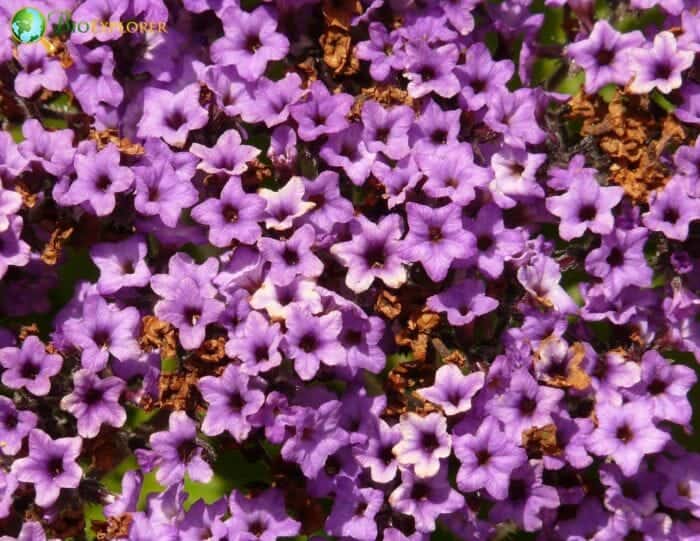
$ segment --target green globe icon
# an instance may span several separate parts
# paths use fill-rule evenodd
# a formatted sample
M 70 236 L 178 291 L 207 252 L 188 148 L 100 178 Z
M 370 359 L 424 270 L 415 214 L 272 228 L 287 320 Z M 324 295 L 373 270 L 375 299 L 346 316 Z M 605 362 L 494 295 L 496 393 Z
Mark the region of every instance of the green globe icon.
M 11 22 L 12 33 L 15 39 L 21 43 L 31 43 L 40 39 L 44 34 L 46 30 L 46 22 L 41 12 L 34 8 L 26 7 L 16 12 L 13 16 Z

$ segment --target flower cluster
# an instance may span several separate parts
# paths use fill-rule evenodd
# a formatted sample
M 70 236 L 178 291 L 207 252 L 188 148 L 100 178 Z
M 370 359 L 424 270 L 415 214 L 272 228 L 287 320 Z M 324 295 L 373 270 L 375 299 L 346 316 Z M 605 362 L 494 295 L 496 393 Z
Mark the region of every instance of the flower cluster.
M 700 65 L 700 4 L 695 0 L 500 0 L 252 0 L 35 0 L 39 11 L 68 10 L 74 19 L 168 21 L 167 33 L 124 33 L 112 24 L 109 32 L 50 35 L 26 45 L 11 40 L 9 20 L 23 2 L 7 0 L 0 6 L 0 320 L 0 526 L 1 539 L 272 540 L 276 538 L 423 541 L 437 533 L 457 539 L 630 540 L 700 540 L 700 455 L 693 440 L 693 389 L 700 352 Z

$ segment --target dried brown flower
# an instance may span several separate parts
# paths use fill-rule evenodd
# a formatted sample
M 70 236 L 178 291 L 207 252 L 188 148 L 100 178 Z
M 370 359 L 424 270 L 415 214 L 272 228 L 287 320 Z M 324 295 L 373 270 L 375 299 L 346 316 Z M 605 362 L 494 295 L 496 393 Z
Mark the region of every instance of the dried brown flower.
M 57 224 L 56 227 L 52 233 L 50 239 L 43 249 L 41 256 L 41 260 L 48 265 L 55 265 L 60 257 L 65 246 L 73 234 L 75 229 L 73 225 L 63 224 Z
M 555 424 L 548 424 L 541 427 L 533 427 L 522 432 L 522 445 L 526 450 L 529 457 L 534 458 L 541 458 L 543 455 L 556 456 L 560 455 L 562 451 L 557 439 L 557 430 Z
M 169 324 L 158 319 L 154 316 L 148 315 L 142 319 L 142 333 L 139 339 L 139 343 L 142 349 L 147 352 L 156 349 L 160 350 L 162 358 L 168 358 L 172 357 L 176 354 L 177 342 L 177 337 L 175 329 Z

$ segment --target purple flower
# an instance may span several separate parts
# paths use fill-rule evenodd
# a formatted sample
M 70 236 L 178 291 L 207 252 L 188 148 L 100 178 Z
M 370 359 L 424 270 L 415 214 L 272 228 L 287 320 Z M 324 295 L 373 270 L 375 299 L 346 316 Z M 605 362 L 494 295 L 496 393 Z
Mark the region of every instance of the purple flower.
M 400 239 L 402 235 L 400 217 L 395 214 L 390 214 L 382 218 L 378 225 L 359 215 L 350 225 L 352 240 L 335 244 L 331 248 L 331 253 L 336 256 L 347 269 L 345 284 L 356 293 L 361 293 L 370 287 L 375 278 L 379 278 L 389 287 L 398 288 L 405 282 L 407 277 L 403 259 L 400 255 L 401 245 Z
M 338 174 L 332 171 L 323 171 L 313 180 L 304 179 L 304 200 L 315 205 L 305 219 L 322 232 L 329 234 L 336 224 L 342 224 L 352 221 L 354 214 L 352 203 L 340 194 Z
M 594 93 L 607 84 L 627 85 L 632 75 L 630 60 L 630 52 L 644 43 L 644 36 L 639 30 L 622 34 L 618 32 L 605 20 L 596 22 L 588 37 L 570 44 L 566 48 L 567 55 L 571 57 L 585 72 L 586 80 L 584 87 L 587 93 Z
M 505 147 L 502 151 L 493 155 L 491 159 L 491 166 L 494 172 L 494 177 L 489 186 L 495 202 L 500 208 L 511 208 L 517 204 L 517 198 L 530 197 L 544 198 L 544 190 L 537 180 L 536 174 L 540 167 L 546 160 L 546 154 L 529 153 L 518 148 Z
M 162 137 L 165 142 L 173 146 L 180 147 L 184 145 L 190 131 L 202 128 L 208 122 L 208 113 L 199 103 L 200 88 L 198 84 L 191 84 L 176 93 L 152 87 L 147 87 L 144 92 L 144 98 L 143 115 L 139 124 L 138 133 L 139 137 Z
M 363 130 L 361 124 L 355 123 L 339 133 L 331 134 L 319 153 L 320 157 L 329 165 L 342 168 L 353 183 L 358 186 L 363 184 L 369 175 L 377 154 L 368 150 L 367 145 L 363 139 Z
M 15 76 L 14 87 L 18 95 L 28 99 L 42 88 L 54 91 L 61 91 L 67 86 L 68 80 L 66 74 L 58 60 L 49 57 L 45 46 L 41 42 L 27 44 L 22 44 L 17 47 L 17 59 L 22 67 L 22 71 Z
M 295 220 L 308 212 L 315 207 L 315 203 L 311 201 L 304 201 L 305 191 L 304 183 L 301 177 L 293 177 L 281 188 L 276 191 L 265 188 L 259 190 L 258 193 L 266 203 L 265 210 L 265 223 L 266 227 L 278 231 L 284 231 L 292 227 Z
M 619 406 L 602 403 L 597 405 L 596 411 L 599 422 L 598 427 L 589 438 L 588 447 L 590 451 L 600 456 L 610 456 L 620 468 L 626 476 L 630 476 L 636 474 L 645 455 L 660 452 L 665 446 L 669 439 L 669 434 L 656 428 L 652 421 L 653 417 L 652 405 L 646 400 L 642 399 Z
M 269 8 L 263 5 L 251 12 L 244 11 L 236 6 L 232 5 L 222 13 L 221 18 L 224 23 L 224 30 L 225 36 L 213 43 L 210 50 L 212 60 L 221 65 L 235 65 L 238 72 L 246 81 L 257 81 L 263 74 L 270 60 L 279 60 L 285 57 L 289 49 L 289 42 L 285 36 L 276 32 L 277 22 Z
M 465 434 L 454 439 L 454 451 L 461 464 L 457 477 L 457 485 L 463 492 L 473 492 L 484 488 L 495 500 L 504 500 L 508 495 L 510 476 L 512 472 L 526 461 L 525 451 L 510 441 L 500 429 L 496 420 L 488 416 L 481 424 L 475 434 Z
M 440 406 L 447 416 L 453 416 L 470 410 L 472 406 L 472 399 L 483 386 L 485 377 L 483 372 L 476 372 L 464 375 L 456 365 L 447 364 L 440 367 L 436 372 L 434 386 L 423 388 L 417 391 L 422 398 Z
M 297 406 L 293 407 L 293 412 L 289 414 L 287 423 L 292 430 L 292 435 L 286 439 L 281 449 L 281 455 L 284 460 L 298 463 L 306 477 L 310 479 L 315 477 L 324 465 L 329 456 L 348 443 L 347 433 L 339 427 L 339 418 L 341 403 L 336 400 L 330 400 L 314 408 L 301 407 Z
M 38 337 L 31 335 L 26 338 L 20 348 L 14 347 L 7 347 L 0 349 L 0 365 L 4 368 L 1 378 L 3 385 L 12 389 L 24 389 L 36 396 L 44 396 L 49 393 L 51 386 L 51 378 L 61 371 L 63 360 L 60 355 L 47 353 L 44 345 Z
M 243 541 L 274 541 L 281 537 L 293 537 L 300 533 L 301 524 L 287 515 L 285 507 L 284 495 L 280 490 L 272 488 L 265 491 L 253 497 L 249 498 L 236 491 L 232 492 L 229 502 L 229 508 L 231 512 L 231 518 L 226 521 L 231 539 L 239 539 Z
M 407 88 L 409 95 L 415 99 L 428 95 L 432 92 L 444 98 L 454 97 L 460 90 L 459 81 L 454 73 L 459 54 L 457 47 L 452 42 L 433 49 L 423 42 L 408 46 L 406 56 L 409 60 L 405 76 L 409 81 Z
M 433 208 L 415 203 L 406 203 L 409 231 L 403 242 L 402 254 L 407 260 L 421 262 L 429 277 L 435 282 L 442 281 L 446 276 L 454 259 L 460 259 L 467 258 L 475 252 L 475 239 L 473 235 L 463 229 L 460 207 L 450 204 L 437 208 Z
M 700 218 L 700 200 L 688 198 L 682 182 L 674 178 L 660 191 L 655 192 L 650 198 L 650 210 L 643 215 L 643 224 L 651 230 L 660 232 L 670 239 L 685 241 L 688 236 L 690 223 Z
M 427 307 L 437 312 L 445 312 L 450 323 L 456 326 L 466 325 L 472 322 L 475 318 L 495 310 L 498 305 L 498 301 L 486 295 L 484 283 L 480 280 L 466 279 L 461 282 L 427 299 Z
M 376 374 L 384 368 L 386 361 L 386 355 L 380 346 L 385 330 L 385 325 L 381 318 L 373 316 L 368 316 L 360 309 L 355 307 L 347 308 L 341 308 L 342 318 L 342 329 L 339 340 L 346 352 L 348 367 L 354 374 L 363 369 Z
M 431 533 L 435 528 L 435 521 L 441 514 L 448 514 L 461 508 L 465 500 L 456 490 L 452 489 L 447 478 L 447 468 L 443 467 L 431 478 L 421 478 L 417 476 L 408 468 L 401 471 L 401 484 L 393 490 L 389 497 L 389 503 L 394 510 L 413 517 L 415 522 L 415 527 L 418 532 Z
M 78 153 L 75 158 L 75 167 L 77 174 L 77 178 L 71 185 L 65 195 L 66 199 L 72 204 L 88 203 L 98 216 L 106 216 L 114 210 L 116 202 L 116 194 L 129 190 L 133 183 L 134 175 L 130 168 L 120 166 L 120 151 L 113 143 L 109 143 L 104 149 L 96 152 L 89 151 L 87 155 Z
M 224 305 L 220 301 L 207 297 L 193 278 L 186 277 L 175 287 L 172 297 L 158 301 L 154 308 L 154 312 L 157 317 L 174 325 L 179 331 L 180 342 L 185 349 L 197 349 L 204 341 L 207 325 L 217 321 L 224 309 Z
M 114 77 L 115 61 L 112 49 L 106 46 L 97 47 L 93 49 L 70 43 L 69 49 L 73 63 L 68 70 L 70 87 L 79 101 L 82 109 L 89 114 L 97 114 L 100 104 L 107 104 L 113 107 L 119 106 L 123 99 L 124 93 L 121 86 Z
M 22 126 L 22 132 L 24 139 L 17 147 L 22 157 L 28 161 L 30 165 L 34 163 L 39 164 L 47 173 L 58 176 L 62 175 L 72 170 L 75 151 L 73 144 L 74 132 L 68 129 L 53 131 L 46 130 L 37 119 L 27 119 Z
M 641 366 L 641 380 L 639 384 L 633 387 L 628 391 L 630 395 L 634 394 L 640 397 L 647 397 L 651 402 L 653 415 L 656 420 L 665 420 L 682 425 L 686 425 L 690 422 L 692 415 L 692 408 L 688 399 L 689 393 L 697 380 L 694 370 L 688 367 L 678 364 L 672 364 L 656 351 L 651 350 L 642 355 Z
M 20 238 L 23 228 L 23 217 L 14 215 L 8 218 L 9 223 L 8 227 L 4 231 L 0 232 L 0 278 L 4 277 L 10 266 L 23 267 L 29 263 L 31 249 L 29 245 Z
M 348 477 L 343 477 L 338 481 L 337 494 L 330 513 L 325 524 L 326 531 L 333 535 L 352 538 L 361 541 L 374 541 L 377 537 L 377 524 L 375 517 L 384 503 L 384 492 L 373 488 L 359 488 Z
M 503 135 L 503 139 L 506 145 L 518 149 L 524 149 L 526 144 L 539 144 L 545 140 L 547 134 L 540 128 L 536 117 L 537 111 L 537 105 L 531 89 L 521 88 L 509 94 L 504 88 L 499 92 L 492 95 L 488 110 L 484 117 L 484 121 L 492 130 Z
M 238 442 L 244 441 L 248 436 L 251 426 L 248 418 L 259 410 L 265 401 L 265 396 L 263 392 L 253 387 L 254 381 L 244 374 L 235 365 L 228 365 L 220 377 L 207 376 L 200 379 L 198 387 L 204 399 L 208 404 L 207 412 L 202 424 L 202 432 L 209 436 L 216 436 L 227 430 Z
M 624 193 L 623 189 L 617 186 L 607 187 L 601 187 L 593 178 L 585 177 L 578 182 L 572 185 L 564 195 L 549 197 L 546 202 L 547 210 L 561 219 L 559 226 L 560 236 L 565 240 L 570 240 L 582 236 L 587 229 L 599 234 L 607 235 L 611 233 L 614 225 L 614 219 L 611 211 L 620 201 Z
M 241 331 L 232 337 L 226 344 L 225 349 L 228 356 L 242 360 L 240 368 L 241 372 L 251 376 L 266 372 L 280 365 L 283 359 L 279 351 L 282 336 L 278 323 L 270 324 L 266 318 L 258 312 L 253 311 L 246 318 Z
M 94 438 L 99 432 L 101 425 L 105 424 L 118 428 L 122 426 L 126 420 L 126 412 L 119 402 L 120 396 L 125 387 L 124 381 L 116 377 L 109 377 L 102 379 L 88 370 L 82 369 L 73 374 L 74 391 L 66 396 L 61 400 L 61 408 L 72 414 L 77 420 L 77 427 L 79 435 L 84 438 Z
M 12 512 L 12 505 L 14 500 L 13 496 L 18 484 L 15 475 L 0 468 L 0 518 L 5 519 Z M 4 541 L 4 538 L 0 537 L 0 540 Z
M 460 98 L 460 104 L 464 106 L 471 111 L 477 111 L 489 103 L 490 98 L 498 93 L 512 77 L 514 72 L 514 64 L 509 60 L 493 61 L 492 57 L 485 44 L 477 42 L 469 47 L 465 54 L 465 62 L 457 67 L 455 71 L 461 85 Z
M 267 237 L 260 239 L 258 244 L 263 255 L 271 265 L 268 276 L 274 285 L 286 286 L 298 275 L 308 278 L 314 278 L 320 276 L 323 271 L 324 266 L 320 259 L 313 254 L 312 249 L 315 242 L 315 230 L 308 224 L 295 231 L 291 237 L 285 240 L 278 240 Z
M 313 141 L 325 134 L 337 133 L 345 129 L 349 124 L 346 117 L 353 102 L 353 97 L 346 93 L 332 94 L 321 81 L 315 81 L 310 85 L 307 100 L 290 106 L 291 117 L 298 123 L 298 135 L 304 141 Z
M 395 478 L 398 470 L 398 464 L 393 449 L 396 444 L 401 440 L 401 434 L 399 425 L 390 426 L 381 418 L 377 420 L 376 434 L 369 438 L 368 443 L 365 449 L 360 449 L 356 456 L 358 462 L 365 468 L 369 468 L 371 479 L 377 483 L 389 483 Z
M 686 50 L 679 50 L 675 36 L 670 31 L 662 31 L 654 36 L 653 46 L 649 48 L 637 48 L 631 52 L 631 67 L 634 78 L 630 85 L 630 89 L 633 93 L 646 94 L 657 88 L 661 93 L 668 94 L 673 90 L 680 87 L 683 81 L 681 73 L 692 66 L 694 58 L 694 52 Z
M 415 145 L 414 152 L 420 155 L 426 154 L 430 156 L 434 152 L 444 149 L 444 145 L 458 143 L 458 137 L 460 130 L 460 121 L 461 113 L 460 109 L 452 110 L 444 110 L 432 99 L 428 99 L 420 114 L 413 124 L 411 131 L 411 138 Z M 459 161 L 460 156 L 449 155 Z
M 122 361 L 132 360 L 138 358 L 141 352 L 140 348 L 136 340 L 136 335 L 140 320 L 140 315 L 137 309 L 133 307 L 127 307 L 120 311 L 115 305 L 111 305 L 98 295 L 91 295 L 83 301 L 82 316 L 72 318 L 66 321 L 63 326 L 63 332 L 70 343 L 81 350 L 81 360 L 83 367 L 93 371 L 102 370 L 107 364 L 110 354 Z
M 367 147 L 370 152 L 381 152 L 388 157 L 394 160 L 398 160 L 406 156 L 410 150 L 408 142 L 408 133 L 414 118 L 414 112 L 407 106 L 397 106 L 387 110 L 374 100 L 369 100 L 363 103 L 361 116 L 364 128 L 363 138 L 367 141 Z
M 489 171 L 474 164 L 471 146 L 457 143 L 448 143 L 439 147 L 432 152 L 419 153 L 418 162 L 427 179 L 421 189 L 432 198 L 450 197 L 455 204 L 465 206 L 473 201 L 476 195 L 475 188 L 485 186 L 490 179 Z
M 492 402 L 493 415 L 501 421 L 506 427 L 506 433 L 516 441 L 520 440 L 523 431 L 533 427 L 540 427 L 552 422 L 551 414 L 564 396 L 563 390 L 540 385 L 527 371 L 522 369 L 515 372 L 512 376 L 508 390 L 500 400 Z
M 403 68 L 403 61 L 401 55 L 394 54 L 394 51 L 397 47 L 399 39 L 395 32 L 389 33 L 384 25 L 379 22 L 371 22 L 368 27 L 369 40 L 358 43 L 356 49 L 356 54 L 359 59 L 369 61 L 370 65 L 369 71 L 372 78 L 378 81 L 383 81 L 387 79 L 393 70 L 397 71 Z
M 522 286 L 539 302 L 547 307 L 555 309 L 563 313 L 577 312 L 577 306 L 560 284 L 561 274 L 560 268 L 556 261 L 549 257 L 538 254 L 526 265 L 518 269 L 517 277 Z
M 255 94 L 255 101 L 250 101 L 254 106 L 255 113 L 259 121 L 263 121 L 268 128 L 284 123 L 289 117 L 289 106 L 299 101 L 304 92 L 301 86 L 302 81 L 298 74 L 294 73 L 287 73 L 284 78 L 274 82 L 264 78 L 260 81 Z
M 209 226 L 209 242 L 218 247 L 227 247 L 234 239 L 246 244 L 254 244 L 259 238 L 261 234 L 261 229 L 258 223 L 261 219 L 265 203 L 263 199 L 257 195 L 244 192 L 241 185 L 241 181 L 237 176 L 229 179 L 218 198 L 209 198 L 192 209 L 191 215 L 195 221 Z
M 77 488 L 82 476 L 82 470 L 76 461 L 81 451 L 82 440 L 78 437 L 53 439 L 42 430 L 34 429 L 29 433 L 28 442 L 28 456 L 14 461 L 12 468 L 12 472 L 20 482 L 33 484 L 35 489 L 35 502 L 42 507 L 49 507 L 58 499 L 61 489 L 66 488 L 70 489 Z
M 423 418 L 413 412 L 402 415 L 399 426 L 401 434 L 401 440 L 394 446 L 393 451 L 400 465 L 407 467 L 412 466 L 416 476 L 422 478 L 436 475 L 441 466 L 440 460 L 449 456 L 451 451 L 451 437 L 447 430 L 446 418 L 440 413 L 431 413 Z
M 506 520 L 512 520 L 527 531 L 535 531 L 542 527 L 541 513 L 543 509 L 550 509 L 557 508 L 561 503 L 555 488 L 542 483 L 542 464 L 533 465 L 525 464 L 512 472 L 508 487 L 507 499 L 499 500 L 489 513 L 489 518 L 496 523 Z
M 154 433 L 150 437 L 149 442 L 154 454 L 155 466 L 157 467 L 156 480 L 161 484 L 168 487 L 182 481 L 186 472 L 193 481 L 205 483 L 211 480 L 213 474 L 212 469 L 202 456 L 203 451 L 196 440 L 196 426 L 194 421 L 188 417 L 185 411 L 176 411 L 170 414 L 168 430 Z
M 250 306 L 257 310 L 265 310 L 272 319 L 287 319 L 296 307 L 314 314 L 321 312 L 323 308 L 316 284 L 312 280 L 297 278 L 287 286 L 276 286 L 266 279 L 250 299 Z
M 10 218 L 18 212 L 22 206 L 22 198 L 20 194 L 12 190 L 4 189 L 0 181 L 0 233 L 6 231 L 10 226 Z
M 24 439 L 31 430 L 36 427 L 37 421 L 37 417 L 33 412 L 25 410 L 18 410 L 13 401 L 4 396 L 0 398 L 0 453 L 6 456 L 12 456 L 17 454 L 21 449 Z M 2 350 L 0 350 L 0 360 L 3 355 Z
M 260 150 L 252 146 L 241 144 L 240 134 L 234 129 L 230 129 L 220 135 L 214 147 L 209 147 L 196 143 L 192 144 L 189 151 L 201 160 L 197 168 L 209 174 L 221 174 L 229 176 L 241 175 L 247 168 L 247 163 L 253 159 L 259 154 Z
M 337 340 L 342 327 L 342 320 L 340 312 L 335 311 L 321 316 L 314 316 L 305 309 L 298 307 L 292 307 L 286 320 L 287 332 L 284 339 L 283 346 L 284 350 L 294 361 L 295 370 L 301 379 L 305 381 L 312 379 L 319 369 L 321 362 L 327 365 L 332 366 L 345 363 L 345 352 Z
M 224 540 L 228 538 L 228 529 L 223 520 L 227 509 L 227 503 L 225 498 L 222 498 L 207 506 L 204 500 L 198 500 L 190 507 L 182 520 L 178 525 L 179 533 L 179 541 L 200 541 L 204 540 L 215 541 Z
M 151 273 L 145 259 L 147 252 L 147 245 L 142 236 L 134 236 L 117 243 L 103 243 L 94 245 L 90 251 L 91 258 L 100 271 L 100 276 L 96 286 L 101 294 L 112 294 L 123 288 L 132 287 L 143 287 L 149 284 Z
M 644 254 L 644 246 L 649 235 L 645 228 L 636 228 L 628 230 L 617 229 L 602 239 L 600 247 L 591 251 L 585 261 L 587 271 L 591 274 L 603 279 L 603 284 L 611 297 L 616 297 L 626 286 L 633 285 L 644 287 L 651 285 L 652 275 L 652 269 L 648 266 Z

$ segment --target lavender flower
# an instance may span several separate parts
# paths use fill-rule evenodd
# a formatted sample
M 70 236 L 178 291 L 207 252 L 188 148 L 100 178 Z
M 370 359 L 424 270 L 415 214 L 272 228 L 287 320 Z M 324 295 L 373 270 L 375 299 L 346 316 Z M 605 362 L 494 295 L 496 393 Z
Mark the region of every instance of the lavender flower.
M 47 353 L 44 345 L 37 336 L 27 336 L 20 348 L 14 347 L 7 347 L 0 349 L 0 364 L 4 369 L 1 377 L 3 385 L 13 389 L 24 389 L 36 396 L 44 396 L 49 393 L 51 385 L 51 378 L 61 371 L 63 361 L 60 355 Z

